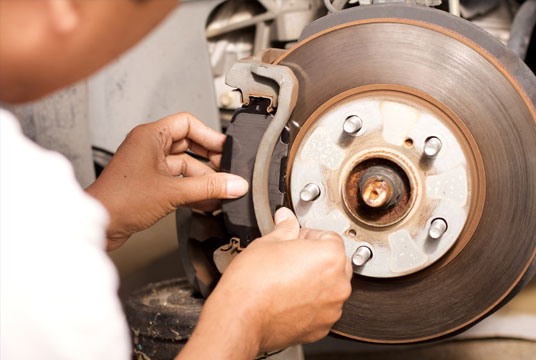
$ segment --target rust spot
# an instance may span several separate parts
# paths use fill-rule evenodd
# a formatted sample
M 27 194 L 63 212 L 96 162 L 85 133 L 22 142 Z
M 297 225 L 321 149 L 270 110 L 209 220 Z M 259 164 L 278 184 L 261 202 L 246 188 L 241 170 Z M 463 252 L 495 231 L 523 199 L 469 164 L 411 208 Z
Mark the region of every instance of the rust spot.
M 389 160 L 381 158 L 372 158 L 359 163 L 350 173 L 346 181 L 345 188 L 345 202 L 348 209 L 356 218 L 368 224 L 375 226 L 385 226 L 402 219 L 407 212 L 411 204 L 411 188 L 409 180 L 404 171 L 396 164 Z M 383 206 L 390 201 L 393 194 L 392 183 L 390 186 L 386 180 L 374 177 L 366 181 L 362 187 L 364 191 L 360 191 L 359 183 L 365 172 L 373 166 L 382 166 L 390 168 L 399 176 L 402 181 L 403 187 L 400 195 L 396 202 L 391 206 Z M 373 204 L 377 206 L 369 205 Z
M 361 190 L 361 198 L 365 203 L 367 205 L 374 208 L 381 207 L 385 206 L 391 199 L 394 191 L 392 183 L 386 179 L 381 176 L 377 176 L 368 179 L 364 184 Z

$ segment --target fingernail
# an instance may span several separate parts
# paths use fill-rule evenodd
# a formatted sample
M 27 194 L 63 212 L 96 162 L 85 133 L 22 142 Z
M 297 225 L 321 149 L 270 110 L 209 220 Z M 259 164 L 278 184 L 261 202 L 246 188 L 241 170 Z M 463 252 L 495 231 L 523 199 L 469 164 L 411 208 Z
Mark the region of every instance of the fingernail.
M 274 221 L 275 225 L 277 225 L 285 221 L 289 218 L 292 213 L 291 210 L 285 207 L 281 207 L 283 208 L 278 209 L 274 215 Z
M 239 197 L 243 195 L 248 192 L 249 185 L 247 181 L 239 177 L 236 177 L 231 180 L 227 180 L 227 195 L 231 197 Z

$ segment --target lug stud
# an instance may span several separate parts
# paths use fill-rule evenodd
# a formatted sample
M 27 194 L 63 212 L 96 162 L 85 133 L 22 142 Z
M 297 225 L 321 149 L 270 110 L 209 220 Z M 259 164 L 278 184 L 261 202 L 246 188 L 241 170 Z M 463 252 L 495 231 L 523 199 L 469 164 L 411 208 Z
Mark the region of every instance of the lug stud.
M 303 188 L 300 193 L 300 198 L 302 201 L 309 202 L 316 200 L 320 195 L 321 191 L 318 185 L 311 183 L 310 183 L 306 185 Z
M 352 257 L 352 263 L 356 266 L 362 266 L 369 261 L 372 257 L 372 253 L 371 249 L 367 246 L 361 246 L 356 249 L 356 250 Z
M 445 220 L 440 218 L 439 218 L 432 220 L 431 225 L 429 231 L 429 237 L 436 240 L 442 237 L 446 231 L 448 226 Z
M 362 121 L 360 117 L 356 115 L 352 115 L 348 117 L 347 117 L 343 124 L 343 129 L 346 134 L 351 135 L 355 135 L 361 130 L 363 125 Z
M 442 146 L 442 143 L 440 139 L 436 137 L 430 137 L 425 141 L 424 150 L 424 156 L 430 159 L 435 158 L 441 150 Z

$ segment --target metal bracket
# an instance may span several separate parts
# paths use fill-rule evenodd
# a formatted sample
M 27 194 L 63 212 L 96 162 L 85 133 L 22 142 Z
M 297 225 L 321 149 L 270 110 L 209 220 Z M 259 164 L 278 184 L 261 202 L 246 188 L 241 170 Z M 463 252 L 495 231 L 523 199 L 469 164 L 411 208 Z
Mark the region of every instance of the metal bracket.
M 273 50 L 269 50 L 237 62 L 231 67 L 226 76 L 226 83 L 230 86 L 238 88 L 241 92 L 243 103 L 248 104 L 251 97 L 262 97 L 271 99 L 271 105 L 267 111 L 277 108 L 275 115 L 262 138 L 257 152 L 253 174 L 252 189 L 253 201 L 257 223 L 262 236 L 273 230 L 274 224 L 270 208 L 268 189 L 268 178 L 270 163 L 276 144 L 288 121 L 297 101 L 298 91 L 298 80 L 290 68 L 280 65 L 274 65 L 265 61 L 274 57 Z
M 262 68 L 275 67 L 281 67 L 283 66 L 270 64 L 285 51 L 281 49 L 266 49 L 250 57 L 245 58 L 234 63 L 228 71 L 226 75 L 226 84 L 232 87 L 239 89 L 242 95 L 242 103 L 248 105 L 251 97 L 268 98 L 271 102 L 268 110 L 271 111 L 278 106 L 278 96 L 280 87 L 276 79 L 271 76 L 266 76 L 266 71 Z
M 240 245 L 240 239 L 235 237 L 230 239 L 229 243 L 218 248 L 213 254 L 213 260 L 219 272 L 223 274 L 226 269 L 231 262 L 243 249 Z

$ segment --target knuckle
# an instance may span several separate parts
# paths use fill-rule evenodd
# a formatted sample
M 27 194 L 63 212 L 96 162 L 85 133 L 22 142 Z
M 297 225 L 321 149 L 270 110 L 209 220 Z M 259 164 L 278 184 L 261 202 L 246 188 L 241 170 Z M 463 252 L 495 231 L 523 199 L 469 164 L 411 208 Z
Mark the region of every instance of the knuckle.
M 317 329 L 314 331 L 312 331 L 305 336 L 304 337 L 301 342 L 306 343 L 312 343 L 317 341 L 325 337 L 329 332 L 329 330 L 321 329 Z
M 206 194 L 208 198 L 214 198 L 219 196 L 221 192 L 221 183 L 217 177 L 213 176 L 209 176 L 207 177 L 206 186 Z
M 333 313 L 333 322 L 331 323 L 332 325 L 336 323 L 341 318 L 342 314 L 342 308 L 339 308 L 338 310 Z
M 330 331 L 330 327 L 325 327 L 321 329 L 316 333 L 316 340 L 319 340 L 324 338 L 328 335 Z
M 346 301 L 350 296 L 352 292 L 352 288 L 350 283 L 349 282 L 345 282 L 345 285 L 342 287 L 340 295 L 340 298 L 342 302 Z
M 191 113 L 187 112 L 181 112 L 171 116 L 172 120 L 175 122 L 186 122 L 189 126 L 190 121 L 195 119 L 195 118 Z
M 326 307 L 321 323 L 323 327 L 328 329 L 329 330 L 333 325 L 335 323 L 341 318 L 342 314 L 342 306 L 343 305 L 338 302 L 331 302 L 330 305 Z
M 324 250 L 323 254 L 326 261 L 332 262 L 338 265 L 342 265 L 343 269 L 346 265 L 346 257 L 342 243 L 336 240 L 330 240 L 328 241 L 323 241 Z
M 328 326 L 330 327 L 340 319 L 342 315 L 342 307 L 338 307 L 337 309 L 333 311 L 330 315 L 329 322 Z
M 176 166 L 179 171 L 181 175 L 189 173 L 188 172 L 188 163 L 183 155 L 181 155 L 177 157 L 178 161 Z
M 339 284 L 333 287 L 331 292 L 330 303 L 333 306 L 340 312 L 345 301 L 350 297 L 352 290 L 351 286 L 346 282 L 343 284 Z
M 278 225 L 278 229 L 282 231 L 284 235 L 291 233 L 295 230 L 296 226 L 294 222 L 291 220 L 287 219 Z
M 146 124 L 142 124 L 135 127 L 128 133 L 126 137 L 126 141 L 133 142 L 145 142 L 149 139 L 153 139 L 157 134 L 157 139 L 158 140 L 163 137 L 158 135 L 162 134 L 161 130 L 155 134 L 154 129 L 151 123 Z
M 188 112 L 180 112 L 178 115 L 178 116 L 188 118 L 194 118 L 194 115 L 192 113 Z
M 335 253 L 339 253 L 344 250 L 344 244 L 342 238 L 337 234 L 333 232 L 327 232 L 321 236 L 322 240 L 327 244 L 325 245 L 330 246 L 330 250 Z
M 127 139 L 128 138 L 136 137 L 139 134 L 144 132 L 146 127 L 146 124 L 140 124 L 142 125 L 138 125 L 131 130 L 127 135 Z
M 342 241 L 342 238 L 336 233 L 332 231 L 324 231 L 321 235 L 321 239 L 323 239 L 327 241 L 338 242 Z

